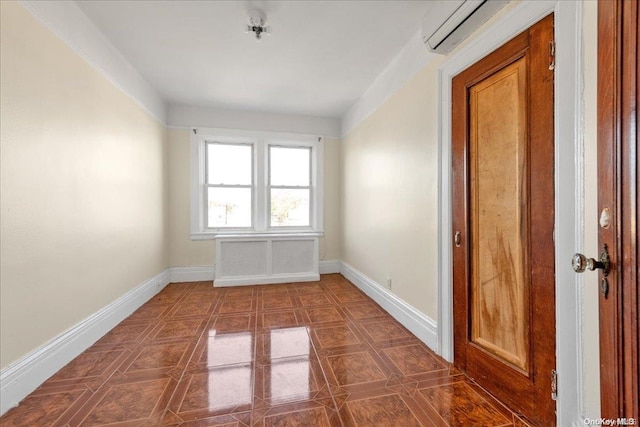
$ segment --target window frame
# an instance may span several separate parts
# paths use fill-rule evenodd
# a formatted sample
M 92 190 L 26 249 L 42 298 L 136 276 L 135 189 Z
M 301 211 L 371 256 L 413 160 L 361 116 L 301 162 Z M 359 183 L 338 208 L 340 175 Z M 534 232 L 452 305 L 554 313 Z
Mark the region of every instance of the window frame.
M 190 236 L 192 240 L 205 240 L 214 239 L 218 236 L 251 235 L 304 235 L 323 236 L 323 138 L 315 135 L 275 133 L 270 132 L 204 128 L 191 128 L 190 133 L 190 206 Z M 207 178 L 207 143 L 252 145 L 252 227 L 231 227 L 209 228 L 207 220 L 208 211 L 206 191 L 208 187 Z M 271 226 L 270 168 L 269 149 L 272 146 L 310 149 L 310 181 L 309 226 Z
M 256 173 L 254 160 L 255 156 L 255 143 L 251 142 L 234 142 L 220 141 L 216 139 L 204 139 L 204 180 L 202 188 L 203 190 L 203 223 L 206 224 L 205 229 L 210 230 L 225 230 L 229 231 L 236 230 L 240 231 L 254 228 L 255 220 L 255 198 L 256 186 L 255 173 Z M 251 190 L 250 199 L 251 210 L 250 221 L 250 225 L 245 227 L 208 227 L 208 192 L 209 188 L 248 188 Z M 209 163 L 207 160 L 209 156 L 209 152 L 211 145 L 244 146 L 251 148 L 251 173 L 250 184 L 212 184 L 208 182 Z
M 269 143 L 266 148 L 267 152 L 266 170 L 267 174 L 266 190 L 267 202 L 266 206 L 267 214 L 267 225 L 269 230 L 292 230 L 307 229 L 313 224 L 314 198 L 313 177 L 314 173 L 313 148 L 312 146 L 302 144 L 298 145 L 290 144 L 282 145 L 284 144 Z M 279 148 L 306 149 L 309 151 L 309 182 L 308 186 L 295 186 L 277 185 L 275 186 L 271 184 L 271 147 Z M 308 211 L 309 226 L 273 226 L 271 220 L 272 216 L 271 214 L 272 202 L 271 191 L 273 188 L 282 189 L 309 189 L 309 213 Z

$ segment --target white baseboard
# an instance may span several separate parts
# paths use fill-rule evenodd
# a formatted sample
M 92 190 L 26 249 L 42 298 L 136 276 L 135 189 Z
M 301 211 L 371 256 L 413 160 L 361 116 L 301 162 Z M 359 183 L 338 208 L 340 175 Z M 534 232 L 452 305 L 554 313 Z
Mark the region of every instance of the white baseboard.
M 214 279 L 215 268 L 212 264 L 208 266 L 180 267 L 172 267 L 169 269 L 170 273 L 170 282 L 173 283 L 187 282 L 208 281 L 213 281 Z
M 338 260 L 320 260 L 319 263 L 319 274 L 327 274 L 340 273 L 342 266 L 342 262 Z
M 183 267 L 172 267 L 169 269 L 170 273 L 170 282 L 173 283 L 185 282 L 204 281 L 213 281 L 216 268 L 212 265 L 209 266 Z M 342 264 L 340 260 L 326 260 L 324 261 L 319 261 L 319 274 L 325 274 L 340 273 Z
M 139 285 L 116 300 L 40 347 L 0 371 L 0 415 L 17 405 L 20 401 L 55 373 L 89 347 L 156 294 L 170 282 L 169 269 Z
M 294 274 L 273 275 L 266 277 L 258 277 L 258 278 L 249 276 L 245 277 L 239 277 L 215 279 L 214 284 L 215 287 L 243 286 L 276 284 L 283 283 L 304 282 L 319 281 L 320 277 L 319 274 L 309 273 L 298 273 Z
M 384 287 L 357 270 L 348 264 L 343 262 L 341 272 L 345 278 L 349 280 L 388 312 L 393 317 L 414 334 L 430 348 L 437 353 L 437 322 L 427 316 L 416 309 Z

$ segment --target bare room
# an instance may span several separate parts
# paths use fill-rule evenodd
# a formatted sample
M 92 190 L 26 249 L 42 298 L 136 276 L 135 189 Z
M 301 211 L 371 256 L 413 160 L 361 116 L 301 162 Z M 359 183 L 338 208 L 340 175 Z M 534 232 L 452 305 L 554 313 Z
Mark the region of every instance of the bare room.
M 639 421 L 638 174 L 638 0 L 201 0 L 1 0 L 0 9 L 0 426 L 316 426 L 333 427 L 637 425 Z

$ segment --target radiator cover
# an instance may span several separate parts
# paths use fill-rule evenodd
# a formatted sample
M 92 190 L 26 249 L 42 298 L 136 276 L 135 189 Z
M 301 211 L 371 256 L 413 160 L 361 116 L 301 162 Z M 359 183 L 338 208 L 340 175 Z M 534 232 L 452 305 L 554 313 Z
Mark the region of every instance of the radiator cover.
M 214 287 L 229 286 L 315 281 L 319 280 L 318 263 L 318 236 L 262 235 L 235 235 L 216 238 L 216 254 Z

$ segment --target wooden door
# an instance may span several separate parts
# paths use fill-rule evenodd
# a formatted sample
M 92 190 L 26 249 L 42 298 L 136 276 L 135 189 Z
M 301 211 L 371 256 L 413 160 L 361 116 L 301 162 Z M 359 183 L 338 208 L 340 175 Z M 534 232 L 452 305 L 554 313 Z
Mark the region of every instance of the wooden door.
M 599 299 L 600 335 L 601 412 L 603 417 L 613 419 L 634 417 L 636 425 L 640 416 L 639 377 L 639 318 L 638 271 L 639 263 L 637 226 L 638 222 L 638 99 L 640 85 L 638 79 L 639 9 L 637 0 L 608 0 L 599 2 L 598 19 L 598 198 L 599 212 L 589 213 L 607 219 L 601 215 L 604 209 L 608 212 L 609 223 L 600 220 L 599 235 L 600 248 L 607 244 L 612 263 L 611 271 L 606 278 L 608 287 L 602 288 Z M 605 279 L 603 273 L 599 272 L 601 282 Z
M 453 193 L 454 357 L 454 364 L 502 401 L 537 425 L 555 425 L 555 403 L 552 398 L 552 372 L 555 368 L 555 261 L 553 235 L 554 223 L 554 65 L 550 54 L 553 40 L 553 15 L 550 15 L 455 77 L 452 83 Z

